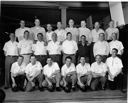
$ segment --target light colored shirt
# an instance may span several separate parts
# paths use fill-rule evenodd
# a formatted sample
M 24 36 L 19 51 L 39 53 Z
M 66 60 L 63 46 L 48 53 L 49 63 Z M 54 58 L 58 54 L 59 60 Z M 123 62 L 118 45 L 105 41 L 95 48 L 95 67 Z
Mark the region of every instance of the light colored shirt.
M 81 27 L 79 29 L 79 40 L 80 42 L 80 38 L 82 35 L 86 36 L 86 39 L 89 43 L 91 40 L 90 41 L 91 33 L 91 32 L 88 28 L 84 27 L 85 28 Z
M 97 62 L 93 62 L 95 63 L 92 63 L 91 68 L 91 72 L 96 73 L 100 73 L 102 75 L 100 76 L 105 76 L 106 72 L 108 71 L 107 66 L 106 64 L 102 62 L 99 64 Z
M 99 41 L 95 43 L 93 49 L 94 56 L 99 55 L 108 55 L 109 53 L 109 45 L 107 41 Z
M 74 28 L 67 27 L 65 30 L 67 31 L 65 32 L 71 32 L 72 34 L 72 39 L 77 42 L 78 42 L 79 38 L 79 33 L 78 29 L 74 27 Z
M 47 77 L 51 77 L 53 73 L 56 73 L 54 72 L 59 70 L 60 72 L 60 69 L 57 63 L 55 62 L 54 61 L 50 67 L 48 64 L 44 66 L 43 72 L 45 76 L 46 74 Z M 54 76 L 54 75 L 53 74 L 53 76 Z
M 45 38 L 45 29 L 44 28 L 40 26 L 39 27 L 33 26 L 35 27 L 30 28 L 31 33 L 34 37 L 34 40 L 39 40 L 37 38 L 37 34 L 40 33 L 42 33 Z
M 19 28 L 15 30 L 15 35 L 18 39 L 18 41 L 20 41 L 24 39 L 24 38 L 23 35 L 24 37 L 24 33 L 27 29 L 27 31 L 30 31 L 30 28 L 26 27 L 22 28 Z
M 68 73 L 76 71 L 75 65 L 72 63 L 71 63 L 70 67 L 67 67 L 67 65 L 65 63 L 62 67 L 61 72 L 62 76 L 66 76 Z
M 101 29 L 100 28 L 97 32 L 96 29 L 93 29 L 91 32 L 92 38 L 92 42 L 97 42 L 99 39 L 99 35 L 100 33 L 104 33 L 105 32 Z
M 91 71 L 90 66 L 90 64 L 89 63 L 85 63 L 83 66 L 80 62 L 76 67 L 76 70 L 77 74 L 82 74 L 83 75 L 90 71 Z
M 68 41 L 70 40 L 65 40 L 62 44 L 62 51 L 66 54 L 75 54 L 78 49 L 78 47 L 76 41 L 72 40 Z
M 24 39 L 20 41 L 18 45 L 19 46 L 17 47 L 21 49 L 20 54 L 25 54 L 32 53 L 32 47 L 33 41 L 31 40 L 26 40 Z
M 7 55 L 16 56 L 18 55 L 18 44 L 15 40 L 13 43 L 10 39 L 10 41 L 6 42 L 3 48 L 3 50 L 7 53 L 4 55 L 9 56 Z
M 46 46 L 44 46 L 44 42 L 43 41 L 39 42 L 41 41 L 37 41 L 35 45 L 34 43 L 32 46 L 32 50 L 33 50 L 35 55 L 47 55 L 46 50 Z
M 50 55 L 61 54 L 61 49 L 60 42 L 56 41 L 57 42 L 51 41 L 47 43 L 49 44 L 48 45 L 47 48 L 48 52 Z
M 112 40 L 112 33 L 119 33 L 119 30 L 116 28 L 110 28 L 110 27 L 106 29 L 107 36 L 107 40 Z
M 25 69 L 21 64 L 21 66 L 17 63 L 19 62 L 14 62 L 11 67 L 11 73 L 15 74 L 16 75 L 19 73 L 24 72 L 25 74 Z
M 38 76 L 43 68 L 42 67 L 41 63 L 38 61 L 36 61 L 36 64 L 32 65 L 32 63 L 30 63 L 26 66 L 25 71 L 25 73 L 29 75 L 30 77 L 34 77 Z
M 54 31 L 57 35 L 57 41 L 62 42 L 66 39 L 66 31 L 63 29 L 58 30 L 60 29 L 58 29 Z
M 121 73 L 123 66 L 121 59 L 117 58 L 119 57 L 112 58 L 114 57 L 109 57 L 108 59 L 107 57 L 106 63 L 108 67 L 109 71 L 114 77 L 120 73 Z
M 118 54 L 122 55 L 121 54 L 121 50 L 125 49 L 124 48 L 124 47 L 121 41 L 115 40 L 116 41 L 112 41 L 109 43 L 110 49 L 110 54 L 112 54 L 112 49 L 115 48 L 118 50 Z
M 51 41 L 52 39 L 52 34 L 55 32 L 52 31 L 50 32 L 46 32 L 46 37 L 47 41 Z

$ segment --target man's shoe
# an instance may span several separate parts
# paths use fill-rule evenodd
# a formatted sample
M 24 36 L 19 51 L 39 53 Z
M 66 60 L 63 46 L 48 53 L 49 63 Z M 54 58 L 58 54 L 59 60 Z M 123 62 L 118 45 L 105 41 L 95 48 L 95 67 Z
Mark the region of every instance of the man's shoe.
M 56 91 L 61 91 L 61 88 L 60 87 L 56 87 Z
M 4 89 L 9 89 L 9 87 L 5 86 Z
M 39 87 L 40 92 L 41 91 L 44 91 L 44 88 L 43 87 Z

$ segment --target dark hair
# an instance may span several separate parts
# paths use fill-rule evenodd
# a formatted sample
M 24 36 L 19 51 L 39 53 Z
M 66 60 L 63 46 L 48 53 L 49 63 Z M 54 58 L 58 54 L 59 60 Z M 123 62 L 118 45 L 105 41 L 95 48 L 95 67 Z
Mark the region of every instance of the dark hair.
M 28 32 L 30 31 L 26 30 L 25 29 L 24 34 L 27 32 L 30 33 Z
M 51 56 L 47 56 L 47 60 L 50 59 L 52 60 L 52 57 Z
M 81 37 L 85 37 L 86 39 L 86 36 L 85 35 L 81 35 Z
M 66 36 L 68 36 L 68 34 L 72 34 L 71 35 L 73 34 L 71 32 L 67 32 Z
M 114 48 L 111 50 L 115 50 L 118 54 L 118 49 Z
M 25 58 L 21 55 L 17 56 L 20 57 Z
M 102 55 L 98 54 L 94 57 L 97 58 L 95 57 L 100 56 L 102 59 Z
M 35 58 L 37 57 L 33 54 L 32 53 L 31 57 L 35 57 Z
M 38 38 L 39 35 L 43 36 L 43 34 L 42 33 L 38 33 L 37 36 Z
M 65 60 L 70 59 L 71 60 L 73 59 L 69 56 L 68 55 L 65 59 Z
M 5 92 L 1 89 L 0 90 L 0 103 L 4 102 L 6 96 Z

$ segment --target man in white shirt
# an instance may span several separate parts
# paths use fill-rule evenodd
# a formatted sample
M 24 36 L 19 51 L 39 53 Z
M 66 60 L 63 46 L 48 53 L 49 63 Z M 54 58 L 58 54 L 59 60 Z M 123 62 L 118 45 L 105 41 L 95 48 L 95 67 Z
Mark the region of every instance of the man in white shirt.
M 15 34 L 14 33 L 10 33 L 9 38 L 10 36 L 10 40 L 7 42 L 5 44 L 3 48 L 5 56 L 6 56 L 5 59 L 5 89 L 8 89 L 10 86 L 10 71 L 12 63 L 13 63 L 17 60 L 18 52 L 18 44 L 15 40 Z
M 71 32 L 68 32 L 67 34 L 67 38 L 62 44 L 63 60 L 63 64 L 65 64 L 65 59 L 68 55 L 69 56 L 72 58 L 72 62 L 75 63 L 76 63 L 76 59 L 75 61 L 76 57 L 76 53 L 78 49 L 78 47 L 76 41 L 72 40 L 72 36 Z
M 63 89 L 67 92 L 70 92 L 72 88 L 74 90 L 75 90 L 77 81 L 77 77 L 76 70 L 74 63 L 72 63 L 72 58 L 68 56 L 67 58 L 66 56 L 66 60 L 65 58 L 66 62 L 62 67 L 61 72 L 62 78 L 61 85 L 65 88 Z
M 96 62 L 92 63 L 91 68 L 92 75 L 93 79 L 92 77 L 91 88 L 93 90 L 97 90 L 98 88 L 98 86 L 101 82 L 101 87 L 104 91 L 105 87 L 105 84 L 107 79 L 106 78 L 106 73 L 108 70 L 107 69 L 107 65 L 106 64 L 102 62 L 102 56 L 100 55 L 96 55 L 95 59 L 96 57 Z
M 62 43 L 66 38 L 66 32 L 62 27 L 62 23 L 61 22 L 57 22 L 57 28 L 54 32 L 57 34 L 57 41 L 61 42 L 60 43 L 61 45 Z
M 102 61 L 105 62 L 107 57 L 109 53 L 109 46 L 108 42 L 104 40 L 105 38 L 105 34 L 104 33 L 100 33 L 99 36 L 99 41 L 98 41 L 94 44 L 93 51 L 94 57 L 97 55 L 101 55 L 102 57 Z
M 44 66 L 43 73 L 45 75 L 45 79 L 43 83 L 42 84 L 45 88 L 46 86 L 49 91 L 54 91 L 55 87 L 57 91 L 60 91 L 60 82 L 61 78 L 59 65 L 55 62 L 54 63 L 51 57 L 48 57 L 47 60 L 47 65 Z
M 80 57 L 80 62 L 76 67 L 77 79 L 78 79 L 77 83 L 82 91 L 83 91 L 87 90 L 87 86 L 90 86 L 91 81 L 92 77 L 91 73 L 90 64 L 88 63 L 86 63 L 86 61 L 85 57 Z
M 123 65 L 121 59 L 117 57 L 118 50 L 115 48 L 113 48 L 112 51 L 112 56 L 108 58 L 107 57 L 106 63 L 108 67 L 108 78 L 110 90 L 111 88 L 112 90 L 117 88 L 117 85 L 121 90 L 122 88 L 121 89 L 123 79 L 122 78 L 122 71 Z
M 46 49 L 45 42 L 43 40 L 43 34 L 42 33 L 38 33 L 37 35 L 38 41 L 34 44 L 32 45 L 32 49 L 34 54 L 36 57 L 37 61 L 39 61 L 42 65 L 42 66 L 46 65 L 47 54 Z
M 47 42 L 51 41 L 52 40 L 52 36 L 53 32 L 52 29 L 52 25 L 51 24 L 47 24 L 47 28 L 46 37 Z
M 65 30 L 67 31 L 65 32 L 71 32 L 72 34 L 72 39 L 77 42 L 79 41 L 79 32 L 77 28 L 75 27 L 74 26 L 74 20 L 72 19 L 70 19 L 68 23 L 69 23 L 69 28 L 68 26 Z
M 39 85 L 40 86 L 38 86 L 40 91 L 43 91 L 42 83 L 43 81 L 43 77 L 42 70 L 43 68 L 40 62 L 36 60 L 36 58 L 33 54 L 30 59 L 31 62 L 26 66 L 25 71 L 28 82 L 26 87 L 26 91 L 32 91 L 33 90 L 35 86 L 35 82 L 38 81 Z
M 124 47 L 121 41 L 117 40 L 117 33 L 112 33 L 112 40 L 109 44 L 110 48 L 110 54 L 112 54 L 112 49 L 115 48 L 118 50 L 117 56 L 118 55 L 120 58 L 121 56 L 122 55 L 124 50 L 123 51 Z
M 106 30 L 105 33 L 106 31 L 106 40 L 111 41 L 112 39 L 112 34 L 115 33 L 117 34 L 117 41 L 119 38 L 119 30 L 118 29 L 114 27 L 114 21 L 113 20 L 109 22 L 109 26 Z
M 91 31 L 86 27 L 86 23 L 84 19 L 82 22 L 81 20 L 81 27 L 79 29 L 79 42 L 80 40 L 82 35 L 85 35 L 87 39 L 87 40 L 90 44 L 91 41 L 90 38 L 91 40 L 90 36 L 91 38 Z
M 25 80 L 26 78 L 25 73 L 25 69 L 22 65 L 23 60 L 23 56 L 19 56 L 17 60 L 17 62 L 14 62 L 11 67 L 11 73 L 12 87 L 13 92 L 14 91 L 18 91 L 19 90 L 24 91 L 26 84 Z
M 25 26 L 25 21 L 23 20 L 21 20 L 19 24 L 20 24 L 20 28 L 16 29 L 15 31 L 15 35 L 18 39 L 18 41 L 19 41 L 23 40 L 24 36 L 23 38 L 24 34 L 24 30 L 25 32 L 26 30 L 30 31 L 30 28 L 26 27 Z
M 18 45 L 19 53 L 21 55 L 24 57 L 23 64 L 25 66 L 29 63 L 30 57 L 30 56 L 32 53 L 32 47 L 33 41 L 32 40 L 28 40 L 30 39 L 28 38 L 30 33 L 28 32 L 30 31 L 25 31 L 24 34 L 24 39 L 20 41 Z
M 45 29 L 44 28 L 40 26 L 40 20 L 39 19 L 35 19 L 35 23 L 34 21 L 35 26 L 30 29 L 31 32 L 29 33 L 33 36 L 33 40 L 37 40 L 37 35 L 38 33 L 42 33 L 45 39 L 46 34 L 45 36 Z
M 52 35 L 52 40 L 48 42 L 47 49 L 49 55 L 52 59 L 53 61 L 58 63 L 60 67 L 61 63 L 61 46 L 59 41 L 57 41 L 57 37 L 58 38 L 56 33 L 54 32 Z

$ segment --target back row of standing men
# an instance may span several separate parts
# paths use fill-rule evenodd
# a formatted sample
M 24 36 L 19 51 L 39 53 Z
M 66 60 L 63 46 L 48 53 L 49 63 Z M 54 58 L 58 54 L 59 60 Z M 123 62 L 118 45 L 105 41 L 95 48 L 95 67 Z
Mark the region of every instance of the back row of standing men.
M 47 24 L 47 29 L 48 31 L 46 33 L 44 28 L 40 26 L 40 22 L 39 19 L 35 19 L 35 26 L 31 28 L 29 28 L 25 27 L 25 23 L 22 19 L 20 23 L 21 27 L 17 29 L 16 28 L 15 35 L 12 32 L 10 35 L 10 41 L 6 42 L 3 49 L 5 52 L 6 59 L 5 60 L 5 86 L 9 87 L 9 82 L 10 74 L 9 76 L 11 65 L 12 63 L 16 61 L 18 55 L 22 55 L 24 57 L 23 64 L 25 66 L 29 63 L 30 57 L 32 53 L 36 56 L 37 60 L 41 62 L 41 63 L 43 67 L 46 63 L 47 55 L 50 55 L 51 58 L 61 66 L 61 65 L 65 63 L 65 58 L 69 56 L 72 58 L 73 63 L 77 64 L 77 61 L 78 63 L 80 57 L 88 57 L 91 63 L 95 60 L 92 59 L 97 55 L 101 55 L 103 59 L 104 63 L 109 54 L 111 54 L 113 48 L 116 48 L 118 51 L 118 55 L 122 56 L 123 52 L 123 47 L 122 43 L 118 40 L 119 36 L 119 32 L 117 28 L 114 28 L 114 22 L 110 20 L 109 27 L 105 32 L 98 26 L 100 26 L 98 22 L 95 23 L 95 27 L 91 32 L 87 27 L 86 29 L 86 25 L 85 21 L 81 21 L 81 27 L 78 29 L 74 27 L 74 22 L 71 18 L 69 21 L 69 27 L 68 27 L 64 30 L 62 27 L 61 22 L 57 22 L 57 30 L 53 31 L 52 32 L 52 28 L 51 24 Z M 19 43 L 15 41 L 15 36 L 18 38 Z M 108 41 L 112 41 L 110 43 L 106 42 Z M 61 55 L 62 53 L 63 57 Z

